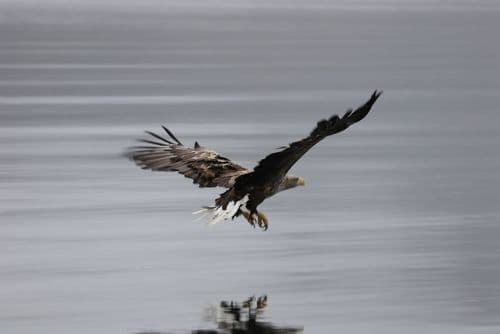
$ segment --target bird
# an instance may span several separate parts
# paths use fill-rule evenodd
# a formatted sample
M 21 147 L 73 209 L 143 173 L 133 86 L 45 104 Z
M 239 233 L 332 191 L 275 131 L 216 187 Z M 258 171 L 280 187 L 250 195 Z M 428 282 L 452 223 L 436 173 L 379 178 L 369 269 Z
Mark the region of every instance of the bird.
M 288 174 L 292 166 L 308 151 L 315 145 L 325 138 L 345 130 L 352 125 L 362 120 L 370 111 L 382 92 L 375 90 L 368 101 L 354 110 L 349 109 L 341 117 L 336 114 L 327 119 L 323 119 L 318 122 L 309 135 L 302 139 L 291 143 L 268 155 L 263 159 L 252 169 L 246 168 L 221 155 L 215 151 L 202 146 L 196 141 L 192 147 L 186 146 L 166 127 L 161 125 L 167 136 L 148 131 L 145 132 L 151 137 L 147 139 L 139 139 L 142 145 L 129 148 L 126 156 L 143 169 L 148 169 L 154 171 L 168 171 L 177 172 L 192 180 L 201 187 L 222 187 L 227 189 L 215 200 L 214 205 L 204 207 L 200 210 L 193 213 L 203 218 L 208 218 L 210 224 L 231 220 L 242 215 L 253 228 L 257 225 L 265 231 L 269 226 L 269 220 L 257 207 L 266 199 L 282 191 L 305 185 L 305 180 L 301 177 Z

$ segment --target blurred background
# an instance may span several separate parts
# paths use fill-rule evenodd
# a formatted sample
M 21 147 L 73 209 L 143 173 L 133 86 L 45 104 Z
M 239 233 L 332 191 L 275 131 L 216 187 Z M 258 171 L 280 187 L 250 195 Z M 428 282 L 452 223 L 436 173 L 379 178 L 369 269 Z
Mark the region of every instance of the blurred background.
M 500 329 L 500 175 L 499 48 L 500 4 L 496 1 L 383 0 L 281 1 L 210 0 L 164 1 L 5 0 L 0 2 L 0 287 L 0 326 L 4 333 L 134 333 L 151 331 L 181 333 L 217 325 L 206 321 L 203 311 L 223 300 L 243 301 L 250 296 L 269 296 L 263 320 L 310 333 L 498 333 Z M 121 155 L 146 130 L 159 130 L 162 123 L 170 128 L 185 144 L 197 141 L 250 168 L 276 148 L 307 135 L 318 120 L 364 103 L 375 88 L 385 90 L 371 114 L 357 125 L 318 144 L 291 171 L 305 179 L 307 186 L 277 195 L 259 207 L 271 221 L 268 232 L 253 229 L 242 219 L 215 226 L 193 221 L 192 212 L 211 202 L 223 189 L 198 189 L 180 175 L 142 171 Z

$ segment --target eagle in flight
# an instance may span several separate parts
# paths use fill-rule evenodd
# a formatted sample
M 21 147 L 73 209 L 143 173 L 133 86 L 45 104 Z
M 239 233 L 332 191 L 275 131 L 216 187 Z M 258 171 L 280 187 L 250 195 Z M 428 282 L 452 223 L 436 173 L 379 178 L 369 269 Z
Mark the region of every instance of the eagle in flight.
M 142 168 L 157 171 L 171 171 L 178 172 L 188 178 L 201 187 L 222 187 L 228 189 L 215 200 L 215 205 L 206 207 L 194 213 L 210 219 L 210 223 L 216 223 L 234 218 L 243 215 L 252 226 L 257 225 L 267 231 L 268 226 L 268 220 L 262 212 L 257 211 L 257 206 L 267 198 L 281 191 L 305 185 L 303 178 L 287 174 L 293 165 L 312 147 L 326 137 L 341 132 L 365 117 L 383 91 L 374 91 L 369 100 L 355 110 L 350 109 L 341 117 L 335 114 L 328 119 L 320 120 L 310 134 L 306 137 L 290 144 L 281 150 L 273 153 L 261 160 L 253 170 L 243 167 L 220 155 L 214 151 L 201 146 L 196 141 L 193 147 L 184 146 L 168 128 L 162 126 L 169 137 L 165 138 L 153 132 L 146 131 L 152 138 L 138 140 L 146 145 L 132 147 L 126 155 Z

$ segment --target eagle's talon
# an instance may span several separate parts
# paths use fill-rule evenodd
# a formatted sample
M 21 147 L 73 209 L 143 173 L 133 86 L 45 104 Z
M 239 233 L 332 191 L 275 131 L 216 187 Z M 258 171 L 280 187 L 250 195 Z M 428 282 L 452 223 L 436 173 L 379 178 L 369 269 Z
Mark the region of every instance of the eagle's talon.
M 245 218 L 252 227 L 255 228 L 256 222 L 255 214 L 246 211 L 242 211 L 242 213 Z
M 268 227 L 268 220 L 266 216 L 262 213 L 261 212 L 257 212 L 258 219 L 258 223 L 259 227 L 263 229 L 265 231 L 267 231 Z
M 257 224 L 263 231 L 267 231 L 268 227 L 268 220 L 266 216 L 262 213 L 261 212 L 251 213 L 247 211 L 242 210 L 241 213 L 252 227 L 255 228 Z

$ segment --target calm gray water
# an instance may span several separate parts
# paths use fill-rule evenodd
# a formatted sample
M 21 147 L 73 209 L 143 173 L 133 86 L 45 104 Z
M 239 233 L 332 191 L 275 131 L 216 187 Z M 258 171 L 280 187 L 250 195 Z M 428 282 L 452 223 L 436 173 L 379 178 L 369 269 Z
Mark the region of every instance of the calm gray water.
M 419 1 L 291 2 L 274 1 L 258 4 L 242 1 L 197 2 L 149 1 L 141 5 L 111 1 L 107 4 L 73 1 L 68 5 L 55 1 L 44 6 L 32 1 L 2 3 L 0 22 L 0 324 L 1 333 L 135 333 L 149 330 L 178 333 L 216 326 L 206 320 L 205 313 L 225 299 L 241 302 L 250 296 L 269 296 L 263 319 L 281 326 L 303 326 L 305 333 L 496 333 L 500 332 L 500 115 L 499 106 L 500 78 L 500 6 L 496 1 L 456 2 Z M 191 212 L 210 203 L 222 189 L 197 189 L 180 175 L 142 171 L 120 155 L 145 129 L 158 130 L 165 123 L 187 144 L 196 140 L 249 167 L 276 148 L 307 134 L 319 119 L 362 104 L 375 88 L 385 90 L 370 116 L 340 135 L 326 139 L 299 161 L 292 172 L 305 178 L 307 186 L 272 197 L 259 208 L 271 219 L 268 232 L 251 229 L 244 220 L 213 226 L 193 221 Z

